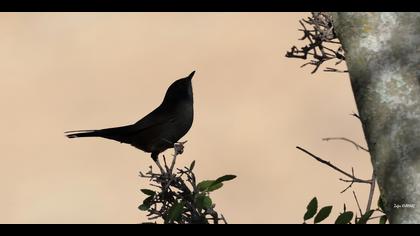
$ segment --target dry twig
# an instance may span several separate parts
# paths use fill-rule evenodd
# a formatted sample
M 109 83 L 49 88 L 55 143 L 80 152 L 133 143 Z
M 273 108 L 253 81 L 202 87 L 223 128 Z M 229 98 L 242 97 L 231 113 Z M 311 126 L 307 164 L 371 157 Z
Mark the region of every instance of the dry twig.
M 304 32 L 304 36 L 299 40 L 309 40 L 308 44 L 299 49 L 295 46 L 292 47 L 290 51 L 287 52 L 285 56 L 291 58 L 297 58 L 306 60 L 309 56 L 313 58 L 308 62 L 301 66 L 312 65 L 316 68 L 310 73 L 315 73 L 323 63 L 332 60 L 336 60 L 335 66 L 345 60 L 344 52 L 341 46 L 337 47 L 340 43 L 334 31 L 331 15 L 321 12 L 313 12 L 311 17 L 298 21 L 303 28 L 298 30 Z M 336 72 L 345 73 L 349 71 L 344 71 L 329 67 L 328 67 L 323 71 L 330 72 Z
M 354 145 L 358 151 L 360 149 L 365 151 L 368 152 L 370 151 L 366 148 L 360 145 L 354 141 L 344 137 L 328 137 L 326 138 L 321 139 L 324 141 L 336 140 L 340 140 L 348 142 Z
M 371 180 L 365 180 L 358 178 L 353 175 L 346 172 L 332 164 L 331 162 L 323 160 L 323 159 L 300 147 L 298 145 L 296 148 L 302 151 L 318 161 L 328 166 L 337 171 L 350 178 L 352 180 L 350 180 L 351 182 L 360 183 L 365 183 L 370 184 L 371 182 Z M 345 181 L 343 182 L 347 182 L 349 181 Z

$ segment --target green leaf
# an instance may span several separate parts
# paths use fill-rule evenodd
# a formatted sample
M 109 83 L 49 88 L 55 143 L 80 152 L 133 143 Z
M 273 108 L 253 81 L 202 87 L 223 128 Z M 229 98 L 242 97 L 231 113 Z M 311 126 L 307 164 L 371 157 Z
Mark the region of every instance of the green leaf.
M 307 211 L 304 216 L 304 219 L 305 221 L 311 219 L 317 212 L 318 204 L 317 199 L 318 198 L 314 197 L 307 206 Z
M 214 191 L 222 187 L 223 185 L 223 183 L 216 183 L 212 185 L 209 187 L 208 187 L 207 191 L 210 192 Z
M 221 183 L 223 182 L 232 180 L 236 178 L 236 176 L 234 175 L 225 175 L 221 177 L 218 178 L 218 180 L 217 178 L 215 182 L 217 183 Z
M 194 169 L 195 165 L 195 159 L 190 165 L 189 170 L 192 171 Z
M 338 216 L 335 222 L 335 224 L 346 224 L 350 223 L 354 215 L 354 213 L 350 211 L 346 212 L 344 212 Z
M 184 209 L 185 202 L 181 201 L 182 202 L 176 203 L 168 210 L 168 221 L 178 220 L 181 216 L 183 212 L 183 207 Z
M 153 196 L 151 196 L 147 197 L 147 198 L 143 200 L 143 204 L 146 205 L 151 205 L 151 201 L 153 200 Z
M 199 195 L 201 196 L 198 196 L 196 202 L 197 200 L 196 204 L 197 202 L 197 207 L 200 209 L 209 209 L 212 205 L 213 204 L 211 198 L 207 196 L 203 195 Z
M 226 175 L 214 180 L 205 180 L 201 182 L 197 185 L 198 190 L 201 192 L 209 192 L 214 191 L 222 187 L 223 186 L 222 182 L 228 181 L 236 178 L 236 176 L 234 175 Z
M 380 217 L 379 224 L 386 224 L 386 223 L 388 219 L 386 215 L 384 215 Z
M 141 204 L 138 208 L 139 210 L 143 211 L 147 211 L 150 207 L 150 205 Z
M 366 224 L 369 219 L 373 213 L 374 211 L 375 210 L 370 210 L 368 211 L 362 216 L 361 217 L 357 222 L 357 224 Z
M 201 182 L 197 185 L 198 190 L 202 192 L 207 190 L 210 186 L 214 184 L 215 181 L 213 180 L 205 180 Z
M 156 194 L 155 191 L 154 191 L 147 189 L 141 189 L 141 192 L 145 194 L 150 196 L 154 196 Z
M 138 208 L 139 210 L 146 211 L 150 208 L 151 204 L 152 201 L 154 196 L 151 196 L 147 197 L 147 198 L 143 200 L 143 202 Z
M 327 207 L 323 207 L 318 213 L 315 217 L 314 222 L 315 224 L 320 222 L 327 218 L 330 214 L 332 209 L 332 206 L 325 206 Z

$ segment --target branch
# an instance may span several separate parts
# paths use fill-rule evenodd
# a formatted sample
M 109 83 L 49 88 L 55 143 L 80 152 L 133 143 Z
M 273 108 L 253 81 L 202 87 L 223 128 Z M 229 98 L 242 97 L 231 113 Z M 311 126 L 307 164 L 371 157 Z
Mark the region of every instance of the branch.
M 372 173 L 372 177 L 370 185 L 371 185 L 370 188 L 368 199 L 368 201 L 366 211 L 367 213 L 371 208 L 371 206 L 374 193 L 375 187 L 376 178 L 375 173 Z
M 338 140 L 346 141 L 354 145 L 358 151 L 360 149 L 365 151 L 368 152 L 370 151 L 366 148 L 360 145 L 354 141 L 344 137 L 327 137 L 322 139 L 323 141 Z
M 370 184 L 371 182 L 371 180 L 364 180 L 356 177 L 342 170 L 334 165 L 328 161 L 326 161 L 317 156 L 302 148 L 298 146 L 296 148 L 307 154 L 318 161 L 328 166 L 346 176 L 352 179 L 353 182 L 364 183 Z
M 323 71 L 328 72 L 344 73 L 348 73 L 348 70 L 340 70 L 335 68 L 329 67 L 325 67 L 327 68 Z
M 363 215 L 359 202 L 355 193 L 355 191 L 353 191 L 353 194 L 357 204 L 360 214 L 360 216 L 364 216 Z
M 205 190 L 200 190 L 196 182 L 196 178 L 193 172 L 195 161 L 193 161 L 189 167 L 179 168 L 175 168 L 176 164 L 177 156 L 183 153 L 185 142 L 179 142 L 174 144 L 174 152 L 172 161 L 169 167 L 165 156 L 163 156 L 165 170 L 160 166 L 161 173 L 154 173 L 151 165 L 149 171 L 144 174 L 140 171 L 140 177 L 148 179 L 150 183 L 149 185 L 159 190 L 142 189 L 142 192 L 148 196 L 139 207 L 140 210 L 147 212 L 147 216 L 149 220 L 162 219 L 164 224 L 169 223 L 190 224 L 194 223 L 205 224 L 212 223 L 217 224 L 222 223 L 226 223 L 226 220 L 222 214 L 220 218 L 214 208 L 215 206 L 209 196 L 209 191 Z
M 301 66 L 312 65 L 316 68 L 311 73 L 315 73 L 323 63 L 332 60 L 337 60 L 336 65 L 340 64 L 341 62 L 345 60 L 344 51 L 341 46 L 336 46 L 341 44 L 338 39 L 335 33 L 332 22 L 332 17 L 328 14 L 324 12 L 313 12 L 311 17 L 299 21 L 302 28 L 298 31 L 302 31 L 304 35 L 300 40 L 308 40 L 307 44 L 299 49 L 295 46 L 292 47 L 290 51 L 287 51 L 285 56 L 289 58 L 297 58 L 305 60 L 311 55 L 313 59 Z M 349 71 L 344 71 L 329 67 L 328 67 L 323 71 L 330 72 L 336 72 L 345 73 Z M 331 49 L 330 46 L 337 48 L 338 49 Z
M 342 179 L 341 178 L 338 180 L 345 182 L 351 182 L 349 183 L 351 184 L 339 193 L 343 193 L 353 186 L 354 182 L 355 184 L 354 178 L 352 178 L 352 180 L 348 180 Z M 354 170 L 352 167 L 352 175 L 353 177 L 355 176 L 354 174 Z

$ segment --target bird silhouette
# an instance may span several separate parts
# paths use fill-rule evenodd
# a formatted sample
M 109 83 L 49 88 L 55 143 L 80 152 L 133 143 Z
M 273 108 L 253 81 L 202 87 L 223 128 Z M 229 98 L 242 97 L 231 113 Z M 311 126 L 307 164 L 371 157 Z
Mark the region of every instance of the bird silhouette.
M 191 127 L 193 122 L 193 93 L 191 80 L 196 72 L 194 70 L 191 74 L 184 78 L 177 80 L 171 84 L 167 90 L 163 101 L 158 107 L 136 123 L 130 125 L 119 127 L 94 130 L 83 130 L 69 131 L 65 132 L 68 138 L 91 137 L 99 137 L 114 140 L 123 143 L 129 144 L 145 152 L 150 153 L 153 160 L 158 163 L 158 155 L 167 149 L 173 147 L 175 143 L 187 133 Z

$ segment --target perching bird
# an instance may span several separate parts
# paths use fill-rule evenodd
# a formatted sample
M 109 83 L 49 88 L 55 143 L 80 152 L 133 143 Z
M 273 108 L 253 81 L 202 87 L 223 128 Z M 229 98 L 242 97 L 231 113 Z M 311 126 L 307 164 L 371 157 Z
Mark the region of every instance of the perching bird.
M 188 76 L 176 81 L 171 84 L 166 93 L 162 103 L 153 111 L 137 122 L 131 125 L 119 127 L 95 130 L 88 130 L 68 131 L 67 138 L 88 137 L 100 137 L 110 139 L 129 144 L 145 152 L 151 153 L 152 159 L 157 163 L 159 154 L 169 148 L 174 147 L 174 144 L 188 132 L 192 125 L 193 119 L 193 96 L 191 80 L 194 77 L 195 70 Z

